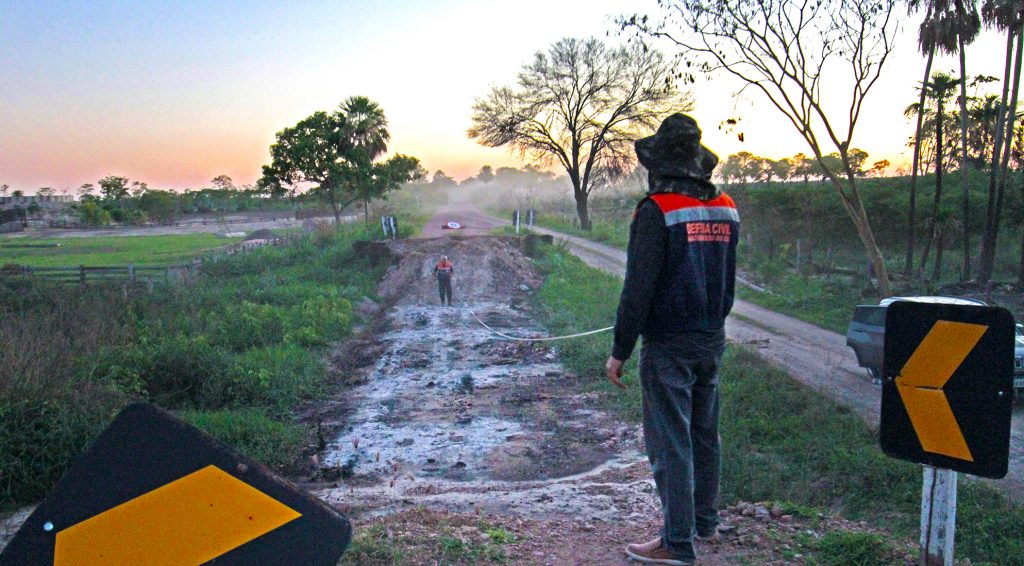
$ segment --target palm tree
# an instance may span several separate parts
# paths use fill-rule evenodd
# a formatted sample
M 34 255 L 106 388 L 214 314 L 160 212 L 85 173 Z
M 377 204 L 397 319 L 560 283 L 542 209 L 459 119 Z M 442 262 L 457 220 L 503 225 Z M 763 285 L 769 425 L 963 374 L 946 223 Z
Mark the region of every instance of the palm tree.
M 920 147 L 921 143 L 923 113 L 919 112 L 915 132 L 910 193 L 909 197 L 907 247 L 905 259 L 905 276 L 909 277 L 913 268 L 913 255 L 915 244 L 915 225 L 916 187 L 920 161 Z M 919 50 L 928 55 L 922 85 L 926 84 L 930 75 L 935 52 L 934 35 L 931 30 L 933 23 L 931 19 L 933 12 L 933 2 L 927 2 L 926 14 L 919 30 Z M 927 90 L 921 86 L 918 108 L 924 108 Z M 923 0 L 910 0 L 909 5 L 911 11 L 916 10 Z
M 349 98 L 339 106 L 346 118 L 348 137 L 353 147 L 366 151 L 370 160 L 375 160 L 387 151 L 387 144 L 390 140 L 390 134 L 387 129 L 388 123 L 382 108 L 378 104 L 363 96 L 354 96 Z
M 972 162 L 979 166 L 985 163 L 986 156 L 990 154 L 1000 107 L 1000 96 L 992 94 L 988 94 L 981 98 L 974 99 L 973 105 L 969 110 L 969 120 L 973 125 L 969 142 Z
M 968 128 L 967 119 L 967 108 L 965 46 L 975 41 L 981 29 L 981 21 L 975 0 L 954 0 L 953 5 L 953 31 L 956 36 L 960 69 L 960 95 L 959 100 L 960 110 L 961 143 L 960 164 L 962 197 L 963 261 L 961 280 L 966 280 L 970 278 L 969 192 L 969 178 L 970 162 L 968 158 L 967 147 Z
M 992 277 L 995 261 L 995 251 L 999 228 L 1011 144 L 1008 140 L 1013 140 L 1022 61 L 1021 57 L 1024 50 L 1024 34 L 1022 28 L 1024 3 L 1019 0 L 986 0 L 982 8 L 982 13 L 987 24 L 1007 32 L 1007 41 L 1002 98 L 997 116 L 995 137 L 992 151 L 985 228 L 981 247 L 978 277 L 979 282 L 988 282 Z M 1011 62 L 1015 58 L 1012 91 L 1011 95 Z
M 346 125 L 343 135 L 354 154 L 357 169 L 361 167 L 368 168 L 371 163 L 386 152 L 390 134 L 387 128 L 387 120 L 382 109 L 378 104 L 363 96 L 354 96 L 349 98 L 340 105 L 340 109 L 345 118 Z M 364 221 L 369 224 L 368 204 L 372 197 L 371 190 L 373 184 L 367 179 L 358 184 L 361 186 L 364 209 Z M 362 171 L 356 174 L 370 175 L 369 171 Z
M 928 258 L 931 247 L 936 237 L 936 225 L 938 218 L 940 202 L 943 186 L 942 186 L 944 167 L 943 126 L 946 121 L 945 103 L 954 92 L 960 80 L 948 74 L 939 72 L 934 74 L 931 80 L 924 87 L 927 91 L 928 97 L 934 100 L 936 105 L 935 116 L 935 189 L 931 215 L 928 225 L 928 238 L 918 270 L 918 277 L 920 278 Z

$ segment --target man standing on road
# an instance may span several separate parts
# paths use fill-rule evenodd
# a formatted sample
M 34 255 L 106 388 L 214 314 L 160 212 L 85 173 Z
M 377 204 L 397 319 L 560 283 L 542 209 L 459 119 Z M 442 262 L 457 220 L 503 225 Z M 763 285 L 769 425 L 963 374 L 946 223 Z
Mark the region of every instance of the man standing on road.
M 663 122 L 655 135 L 635 142 L 638 159 L 649 173 L 649 194 L 638 203 L 631 226 L 625 279 L 617 315 L 613 349 L 606 365 L 607 379 L 622 389 L 623 363 L 632 355 L 638 336 L 643 335 L 640 368 L 643 402 L 644 441 L 663 509 L 664 525 L 659 536 L 643 544 L 629 544 L 625 550 L 631 558 L 650 564 L 692 565 L 696 558 L 693 539 L 710 541 L 717 537 L 720 464 L 718 366 L 725 347 L 724 322 L 733 305 L 739 218 L 732 199 L 709 181 L 718 158 L 700 143 L 701 132 L 693 118 L 675 113 Z
M 454 270 L 453 265 L 449 260 L 448 256 L 442 256 L 441 261 L 434 267 L 434 274 L 437 280 L 439 293 L 442 305 L 451 305 L 452 289 L 452 281 Z

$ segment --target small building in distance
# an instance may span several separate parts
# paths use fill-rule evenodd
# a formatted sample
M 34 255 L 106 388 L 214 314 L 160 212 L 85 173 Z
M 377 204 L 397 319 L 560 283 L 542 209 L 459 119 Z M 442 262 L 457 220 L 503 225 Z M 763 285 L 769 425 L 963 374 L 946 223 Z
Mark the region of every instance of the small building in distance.
M 62 208 L 75 202 L 74 196 L 69 195 L 30 195 L 26 196 L 0 196 L 0 210 L 12 209 L 17 207 L 22 208 L 26 208 L 33 204 L 35 204 L 41 208 Z
M 23 230 L 27 227 L 27 215 L 23 208 L 18 207 L 5 210 L 0 210 L 0 233 L 19 232 Z

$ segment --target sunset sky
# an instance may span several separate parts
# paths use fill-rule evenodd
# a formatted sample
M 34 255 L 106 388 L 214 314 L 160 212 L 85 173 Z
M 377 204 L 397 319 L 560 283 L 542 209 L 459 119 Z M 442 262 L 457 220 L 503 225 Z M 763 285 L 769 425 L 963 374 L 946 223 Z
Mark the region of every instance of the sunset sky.
M 124 175 L 157 188 L 201 187 L 218 174 L 229 174 L 238 184 L 255 182 L 275 133 L 317 110 L 331 110 L 350 95 L 365 95 L 381 104 L 389 118 L 393 151 L 416 156 L 430 172 L 440 169 L 459 179 L 475 174 L 483 164 L 521 166 L 520 160 L 504 148 L 487 149 L 466 138 L 472 103 L 494 86 L 510 84 L 532 54 L 567 36 L 593 36 L 619 43 L 611 17 L 648 8 L 654 2 L 594 0 L 524 0 L 514 3 L 481 2 L 477 0 L 288 2 L 155 1 L 63 2 L 0 0 L 0 181 L 31 194 L 40 185 L 70 190 L 109 174 Z M 734 98 L 735 85 L 721 79 L 692 86 L 698 104 L 693 114 L 705 129 L 705 143 L 722 156 L 744 150 L 777 158 L 808 150 L 789 124 L 755 94 Z M 870 97 L 854 145 L 869 151 L 871 162 L 885 158 L 896 164 L 909 160 L 904 146 L 913 126 L 901 113 L 912 100 L 925 63 L 916 50 L 917 17 L 905 19 L 896 52 Z M 987 31 L 968 53 L 968 74 L 1002 75 L 1004 39 Z M 743 116 L 744 144 L 717 129 L 718 123 L 738 112 Z M 935 70 L 954 71 L 954 58 L 937 59 Z

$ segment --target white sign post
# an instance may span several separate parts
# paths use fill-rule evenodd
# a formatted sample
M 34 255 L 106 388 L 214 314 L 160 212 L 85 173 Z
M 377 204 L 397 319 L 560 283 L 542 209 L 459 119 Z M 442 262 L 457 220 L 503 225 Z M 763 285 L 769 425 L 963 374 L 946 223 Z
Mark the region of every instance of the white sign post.
M 919 565 L 924 566 L 954 566 L 954 546 L 957 500 L 957 472 L 925 465 L 923 469 L 923 482 L 921 512 L 920 558 Z

